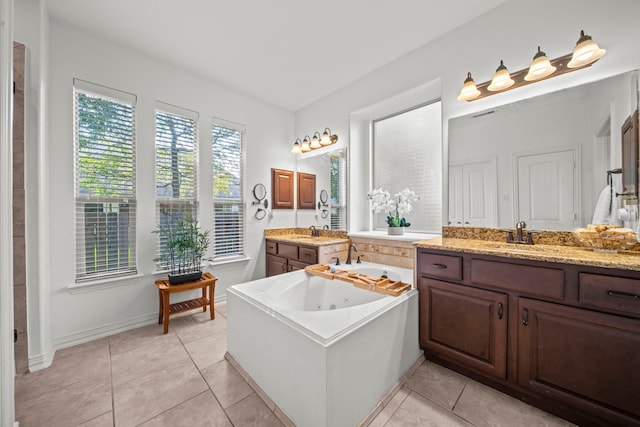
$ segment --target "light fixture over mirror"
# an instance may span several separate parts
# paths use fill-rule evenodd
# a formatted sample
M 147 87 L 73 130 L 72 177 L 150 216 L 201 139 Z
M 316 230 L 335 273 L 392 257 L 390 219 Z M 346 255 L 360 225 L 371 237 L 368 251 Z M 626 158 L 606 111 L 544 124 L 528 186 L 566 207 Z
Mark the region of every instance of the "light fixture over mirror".
M 515 83 L 511 77 L 509 72 L 503 62 L 501 59 L 499 67 L 498 67 L 490 85 L 486 88 L 490 91 L 498 91 L 506 89 L 510 87 Z
M 314 132 L 313 137 L 306 135 L 302 141 L 298 138 L 294 143 L 291 152 L 297 155 L 334 144 L 338 141 L 338 135 L 331 135 L 331 131 L 327 126 L 322 135 L 318 131 Z
M 513 89 L 580 69 L 592 65 L 606 53 L 606 49 L 601 49 L 593 39 L 582 31 L 580 37 L 573 52 L 551 60 L 550 61 L 546 55 L 539 47 L 529 68 L 509 73 L 502 60 L 492 80 L 476 85 L 469 72 L 457 99 L 461 101 L 472 101 Z
M 555 72 L 557 68 L 551 65 L 551 64 L 545 53 L 541 51 L 540 46 L 538 46 L 538 51 L 534 56 L 528 72 L 524 79 L 530 82 L 540 80 L 549 76 Z

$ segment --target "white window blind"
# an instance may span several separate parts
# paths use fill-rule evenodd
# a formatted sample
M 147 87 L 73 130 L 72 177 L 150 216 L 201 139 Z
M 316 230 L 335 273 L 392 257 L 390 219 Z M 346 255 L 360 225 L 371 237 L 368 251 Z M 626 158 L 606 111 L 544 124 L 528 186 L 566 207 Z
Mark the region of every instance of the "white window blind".
M 74 115 L 76 234 L 76 282 L 136 273 L 136 223 L 135 152 L 135 96 L 78 80 L 74 80 Z
M 339 154 L 330 156 L 330 162 L 331 210 L 331 229 L 338 230 L 347 230 L 346 191 L 347 187 L 346 174 L 346 155 L 344 150 L 341 150 Z
M 156 186 L 156 222 L 163 227 L 172 227 L 185 217 L 197 218 L 197 153 L 198 117 L 197 113 L 182 109 L 173 106 L 157 103 L 155 118 Z M 167 258 L 164 254 L 166 243 L 166 237 L 158 237 L 156 245 L 157 269 L 168 269 Z
M 244 201 L 243 197 L 244 175 L 244 127 L 214 120 L 212 140 L 213 168 L 213 194 L 214 228 L 213 234 L 214 260 L 229 257 L 244 256 Z
M 393 116 L 373 121 L 373 188 L 382 188 L 390 192 L 392 196 L 406 188 L 412 189 L 421 200 L 412 203 L 412 211 L 404 216 L 412 224 L 408 230 L 414 232 L 440 232 L 442 221 L 442 189 L 441 178 L 442 172 L 441 102 L 437 101 Z M 374 229 L 386 229 L 386 213 L 374 214 Z

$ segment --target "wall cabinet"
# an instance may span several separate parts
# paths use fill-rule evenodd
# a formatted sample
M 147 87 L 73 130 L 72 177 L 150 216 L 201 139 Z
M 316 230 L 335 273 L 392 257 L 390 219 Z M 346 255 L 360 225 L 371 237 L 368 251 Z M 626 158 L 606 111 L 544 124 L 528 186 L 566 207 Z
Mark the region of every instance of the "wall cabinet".
M 297 177 L 298 199 L 298 209 L 316 209 L 316 175 L 302 172 L 298 172 Z
M 294 209 L 294 172 L 289 170 L 284 170 L 272 168 L 272 209 Z
M 419 248 L 417 252 L 417 282 L 420 293 L 420 344 L 428 358 L 441 363 L 580 425 L 640 425 L 640 272 L 465 253 Z

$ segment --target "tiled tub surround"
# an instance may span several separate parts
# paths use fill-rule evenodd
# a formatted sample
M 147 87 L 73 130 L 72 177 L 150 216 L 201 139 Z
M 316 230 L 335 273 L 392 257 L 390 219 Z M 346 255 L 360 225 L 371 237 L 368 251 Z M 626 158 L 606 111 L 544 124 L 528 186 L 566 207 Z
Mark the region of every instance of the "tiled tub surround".
M 439 234 L 429 234 L 407 233 L 401 236 L 389 236 L 385 235 L 380 232 L 372 231 L 374 232 L 360 232 L 350 233 L 349 237 L 354 245 L 358 248 L 358 252 L 352 255 L 352 257 L 361 256 L 362 260 L 377 263 L 405 268 L 414 269 L 414 264 L 415 250 L 413 242 L 431 238 L 439 237 Z
M 385 296 L 354 287 L 344 282 L 327 280 L 298 271 L 229 287 L 228 293 L 228 352 L 255 382 L 297 426 L 317 426 L 356 425 L 368 416 L 371 410 L 387 392 L 395 386 L 421 355 L 418 345 L 417 315 L 418 303 L 417 292 L 413 289 L 397 297 Z M 393 268 L 405 283 L 413 283 L 413 270 Z M 368 267 L 386 268 L 380 265 L 363 264 Z

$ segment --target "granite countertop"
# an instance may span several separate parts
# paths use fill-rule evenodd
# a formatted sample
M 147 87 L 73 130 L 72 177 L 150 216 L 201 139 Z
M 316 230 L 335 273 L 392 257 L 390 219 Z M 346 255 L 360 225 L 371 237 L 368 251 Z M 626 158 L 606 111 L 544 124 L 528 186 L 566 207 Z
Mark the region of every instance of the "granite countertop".
M 479 254 L 540 261 L 600 267 L 640 271 L 640 253 L 636 251 L 622 251 L 616 254 L 595 252 L 588 248 L 574 246 L 552 245 L 543 244 L 527 245 L 510 244 L 505 242 L 464 238 L 449 238 L 445 237 L 422 240 L 415 243 L 415 247 L 422 248 Z
M 348 243 L 350 239 L 331 236 L 325 236 L 313 237 L 309 235 L 291 234 L 279 235 L 265 236 L 265 239 L 286 243 L 303 244 L 311 246 L 320 246 L 336 244 Z

